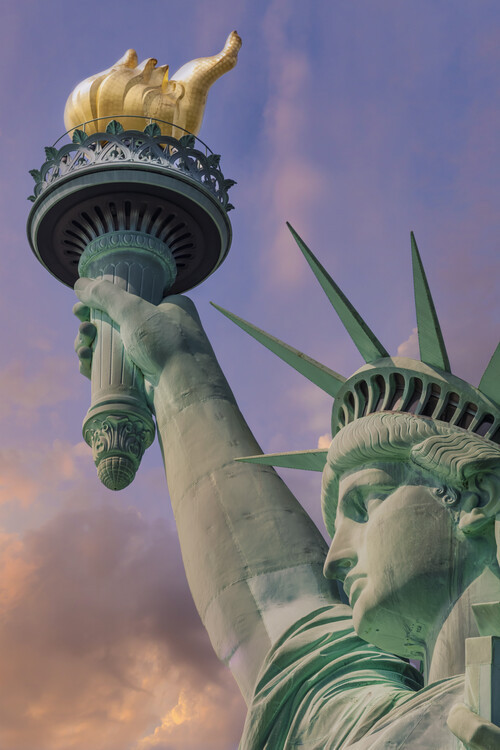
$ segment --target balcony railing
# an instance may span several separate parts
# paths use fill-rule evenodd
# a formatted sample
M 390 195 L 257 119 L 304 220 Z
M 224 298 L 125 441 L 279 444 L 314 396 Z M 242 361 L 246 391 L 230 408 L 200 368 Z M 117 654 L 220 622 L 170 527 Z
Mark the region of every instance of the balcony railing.
M 219 166 L 220 156 L 213 153 L 205 143 L 187 131 L 178 139 L 171 135 L 162 135 L 160 123 L 181 131 L 185 130 L 173 124 L 151 118 L 142 118 L 148 123 L 143 131 L 135 130 L 125 130 L 120 121 L 106 118 L 96 118 L 109 121 L 104 131 L 88 135 L 83 128 L 95 119 L 62 135 L 53 146 L 45 148 L 46 160 L 39 170 L 29 171 L 35 181 L 34 194 L 28 199 L 35 202 L 46 190 L 59 181 L 77 173 L 103 168 L 126 167 L 152 168 L 155 172 L 164 170 L 170 173 L 181 173 L 199 184 L 216 198 L 226 212 L 234 208 L 229 201 L 228 190 L 235 184 L 234 180 L 224 178 Z M 62 138 L 72 132 L 72 142 L 57 148 Z M 128 118 L 120 116 L 120 120 Z M 136 120 L 140 118 L 129 116 Z

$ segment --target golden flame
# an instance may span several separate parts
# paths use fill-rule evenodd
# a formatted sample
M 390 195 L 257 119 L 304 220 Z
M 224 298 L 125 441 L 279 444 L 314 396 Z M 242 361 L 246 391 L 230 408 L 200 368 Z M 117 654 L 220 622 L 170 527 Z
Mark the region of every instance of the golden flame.
M 218 55 L 196 59 L 182 66 L 169 81 L 168 65 L 157 66 L 157 59 L 149 58 L 139 64 L 135 50 L 130 49 L 110 68 L 86 79 L 77 85 L 68 98 L 65 109 L 64 118 L 67 130 L 71 131 L 79 127 L 89 134 L 105 130 L 108 120 L 116 119 L 127 129 L 143 130 L 148 121 L 143 118 L 162 120 L 175 124 L 169 125 L 159 123 L 162 133 L 179 138 L 186 131 L 197 135 L 200 131 L 209 87 L 221 76 L 235 66 L 242 39 L 234 30 L 229 36 L 222 51 Z M 98 118 L 107 118 L 97 122 Z

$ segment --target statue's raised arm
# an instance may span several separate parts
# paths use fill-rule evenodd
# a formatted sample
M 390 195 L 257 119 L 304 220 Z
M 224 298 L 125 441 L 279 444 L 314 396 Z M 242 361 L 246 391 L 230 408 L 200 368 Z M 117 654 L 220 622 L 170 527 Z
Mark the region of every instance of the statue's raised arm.
M 75 291 L 88 307 L 105 310 L 118 323 L 125 348 L 150 385 L 168 483 L 190 589 L 217 655 L 229 665 L 246 700 L 250 700 L 258 673 L 268 651 L 287 628 L 314 609 L 336 602 L 336 585 L 323 577 L 322 571 L 327 548 L 321 534 L 272 468 L 237 462 L 233 459 L 261 451 L 239 410 L 190 299 L 180 296 L 169 297 L 157 307 L 104 281 L 79 280 Z M 89 350 L 88 323 L 84 323 L 76 346 L 88 375 Z

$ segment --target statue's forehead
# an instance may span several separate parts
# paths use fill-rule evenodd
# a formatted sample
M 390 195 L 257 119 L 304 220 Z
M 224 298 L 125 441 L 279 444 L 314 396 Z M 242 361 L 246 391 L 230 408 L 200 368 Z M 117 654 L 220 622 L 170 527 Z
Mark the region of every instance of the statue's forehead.
M 406 483 L 412 473 L 412 468 L 409 461 L 389 462 L 383 462 L 378 461 L 364 464 L 350 469 L 342 473 L 339 477 L 338 491 L 339 497 L 347 495 L 352 489 L 369 487 L 386 488 L 396 487 L 402 483 Z
M 393 484 L 401 478 L 401 469 L 394 464 L 386 463 L 377 463 L 359 467 L 346 472 L 340 477 L 339 484 L 339 491 L 346 494 L 351 488 L 369 485 L 378 486 L 388 486 Z

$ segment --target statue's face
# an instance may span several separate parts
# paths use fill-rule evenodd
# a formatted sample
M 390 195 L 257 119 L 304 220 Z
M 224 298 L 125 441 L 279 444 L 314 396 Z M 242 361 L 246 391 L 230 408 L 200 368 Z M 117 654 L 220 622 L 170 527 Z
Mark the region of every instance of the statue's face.
M 335 533 L 325 566 L 325 575 L 342 580 L 353 611 L 354 626 L 359 635 L 369 642 L 402 656 L 420 658 L 424 656 L 425 644 L 435 629 L 440 627 L 450 608 L 462 589 L 460 558 L 461 551 L 452 514 L 449 508 L 437 499 L 435 491 L 441 484 L 419 472 L 408 463 L 373 463 L 344 474 L 340 481 Z

